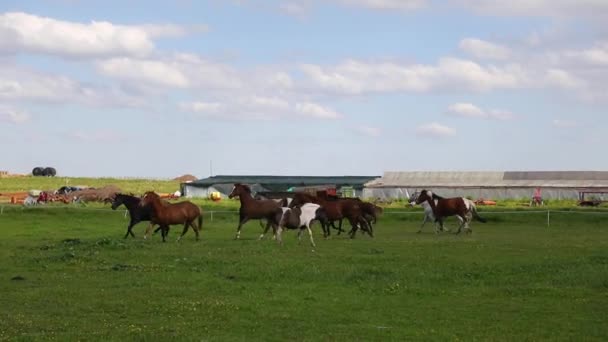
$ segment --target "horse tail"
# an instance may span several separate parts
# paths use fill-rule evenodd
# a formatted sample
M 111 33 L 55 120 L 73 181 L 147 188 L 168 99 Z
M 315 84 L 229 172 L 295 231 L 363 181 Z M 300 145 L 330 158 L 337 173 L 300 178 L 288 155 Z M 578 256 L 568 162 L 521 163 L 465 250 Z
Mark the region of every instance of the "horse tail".
M 471 212 L 474 218 L 483 223 L 486 223 L 487 221 L 487 220 L 479 215 L 477 211 L 476 206 L 473 202 L 470 203 L 471 207 Z

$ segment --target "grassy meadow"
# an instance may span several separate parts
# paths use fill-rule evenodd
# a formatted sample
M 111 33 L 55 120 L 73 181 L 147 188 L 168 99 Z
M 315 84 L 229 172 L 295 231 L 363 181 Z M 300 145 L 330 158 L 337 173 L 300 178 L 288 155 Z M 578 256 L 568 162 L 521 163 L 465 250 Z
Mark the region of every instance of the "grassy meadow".
M 0 193 L 7 192 L 13 192 L 28 191 L 33 189 L 42 190 L 56 190 L 63 186 L 75 186 L 102 187 L 108 185 L 115 185 L 125 192 L 130 192 L 139 194 L 151 190 L 164 193 L 174 192 L 180 188 L 180 182 L 171 180 L 138 179 L 102 178 L 85 178 L 63 177 L 44 177 L 22 176 L 24 177 L 4 178 L 0 178 Z
M 122 239 L 128 220 L 122 211 L 72 207 L 32 208 L 5 206 L 0 218 L 0 340 L 20 341 L 41 340 L 126 340 L 149 341 L 182 340 L 202 341 L 367 340 L 535 340 L 607 340 L 608 328 L 608 215 L 553 214 L 551 228 L 547 228 L 544 213 L 500 214 L 483 211 L 489 223 L 473 223 L 473 235 L 433 234 L 429 224 L 421 234 L 416 234 L 422 213 L 402 214 L 387 210 L 376 229 L 376 239 L 359 235 L 354 241 L 338 235 L 324 241 L 317 226 L 314 230 L 317 246 L 313 251 L 305 235 L 299 245 L 293 232 L 286 233 L 283 247 L 271 240 L 257 241 L 261 229 L 256 221 L 245 225 L 241 241 L 233 240 L 237 217 L 232 213 L 215 213 L 213 222 L 207 213 L 201 241 L 195 243 L 192 231 L 180 243 L 174 242 L 181 228 L 172 228 L 169 243 L 162 243 L 158 235 L 145 242 L 142 238 L 145 222 L 135 227 L 137 239 Z M 233 205 L 212 210 L 235 210 Z

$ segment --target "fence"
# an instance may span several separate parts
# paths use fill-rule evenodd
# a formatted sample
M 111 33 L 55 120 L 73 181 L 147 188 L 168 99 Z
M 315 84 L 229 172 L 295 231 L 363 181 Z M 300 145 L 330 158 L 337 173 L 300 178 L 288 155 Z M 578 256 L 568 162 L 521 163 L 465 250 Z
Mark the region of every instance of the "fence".
M 479 213 L 485 216 L 497 214 L 508 215 L 535 214 L 546 213 L 546 222 L 547 228 L 551 226 L 551 213 L 585 215 L 603 215 L 608 216 L 608 211 L 580 211 L 558 210 L 533 210 L 495 211 L 482 211 Z M 32 210 L 63 209 L 80 210 L 101 211 L 123 213 L 125 219 L 128 215 L 128 210 L 115 210 L 104 208 L 92 208 L 69 206 L 47 206 L 43 205 L 27 207 L 23 206 L 16 207 L 18 206 L 11 205 L 6 207 L 23 211 Z M 214 221 L 214 216 L 218 214 L 238 214 L 238 210 L 205 210 L 203 214 L 210 217 L 210 221 Z M 423 211 L 385 211 L 383 215 L 423 215 Z M 4 215 L 5 205 L 0 205 L 0 215 Z

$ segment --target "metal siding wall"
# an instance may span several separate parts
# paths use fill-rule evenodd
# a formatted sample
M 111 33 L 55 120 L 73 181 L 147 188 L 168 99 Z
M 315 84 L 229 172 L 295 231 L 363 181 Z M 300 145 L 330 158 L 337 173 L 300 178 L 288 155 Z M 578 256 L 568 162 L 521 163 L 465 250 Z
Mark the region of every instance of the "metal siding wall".
M 531 198 L 534 192 L 534 188 L 475 188 L 445 188 L 438 187 L 429 189 L 444 197 L 470 197 L 474 199 L 508 199 Z M 362 198 L 399 199 L 408 199 L 410 194 L 423 189 L 421 188 L 397 188 L 364 188 Z M 553 199 L 578 199 L 578 190 L 566 188 L 542 188 L 542 196 L 544 200 Z

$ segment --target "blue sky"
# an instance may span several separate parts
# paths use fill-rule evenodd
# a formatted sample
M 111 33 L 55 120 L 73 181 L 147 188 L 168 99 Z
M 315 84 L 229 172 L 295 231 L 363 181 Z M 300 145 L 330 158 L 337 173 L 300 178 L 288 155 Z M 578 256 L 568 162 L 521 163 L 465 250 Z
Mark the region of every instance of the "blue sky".
M 4 148 L 0 168 L 24 174 L 36 166 L 55 166 L 61 175 L 84 176 L 174 177 L 186 173 L 207 177 L 211 160 L 216 174 L 335 175 L 377 175 L 390 170 L 607 170 L 608 159 L 602 157 L 608 118 L 605 113 L 608 95 L 608 2 L 589 0 L 490 1 L 486 0 L 334 0 L 146 1 L 10 0 L 0 2 L 0 143 Z

